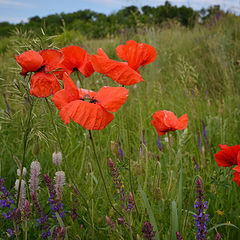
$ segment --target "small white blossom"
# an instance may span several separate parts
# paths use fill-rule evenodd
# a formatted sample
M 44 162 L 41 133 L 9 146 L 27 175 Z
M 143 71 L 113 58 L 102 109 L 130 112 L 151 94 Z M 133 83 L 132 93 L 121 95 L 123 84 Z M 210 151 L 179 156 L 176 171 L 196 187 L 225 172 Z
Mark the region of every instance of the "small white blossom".
M 54 176 L 55 184 L 56 194 L 58 199 L 61 199 L 62 197 L 63 190 L 63 186 L 65 182 L 65 173 L 63 171 L 59 171 L 55 173 L 55 178 Z
M 30 170 L 30 174 L 29 187 L 30 191 L 35 193 L 37 196 L 37 192 L 39 189 L 39 182 L 40 168 L 41 170 L 40 163 L 38 161 L 34 161 L 31 163 Z
M 60 152 L 55 151 L 52 156 L 53 162 L 55 165 L 60 166 L 62 162 L 62 153 Z

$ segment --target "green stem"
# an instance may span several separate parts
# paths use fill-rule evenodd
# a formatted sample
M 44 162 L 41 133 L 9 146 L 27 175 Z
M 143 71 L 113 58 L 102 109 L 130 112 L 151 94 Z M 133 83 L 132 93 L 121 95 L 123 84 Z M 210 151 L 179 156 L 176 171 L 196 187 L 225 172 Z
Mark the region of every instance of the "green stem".
M 106 184 L 103 174 L 99 160 L 96 152 L 96 148 L 94 140 L 92 135 L 91 130 L 89 130 L 90 140 L 91 140 L 94 154 L 97 164 L 100 174 L 100 175 L 102 179 L 105 191 L 108 199 L 111 206 L 120 217 L 122 215 L 113 205 L 110 197 L 109 194 Z
M 58 133 L 57 128 L 54 122 L 53 117 L 52 110 L 49 102 L 47 98 L 45 98 L 45 100 L 49 109 L 49 110 L 52 124 L 54 128 L 54 129 L 60 149 L 62 153 L 63 159 L 68 172 L 69 173 L 72 171 L 70 170 L 67 162 L 65 156 L 62 145 L 61 144 L 60 138 Z M 73 176 L 74 175 L 70 174 L 70 178 L 73 183 L 73 184 L 76 188 L 78 192 L 85 204 L 87 208 L 88 213 L 91 220 L 91 215 L 87 201 L 83 194 L 80 192 L 74 179 L 73 180 Z M 93 228 L 94 230 L 94 227 Z
M 21 185 L 24 165 L 25 163 L 26 152 L 28 136 L 30 131 L 30 123 L 32 114 L 33 104 L 34 102 L 33 98 L 29 98 L 32 102 L 30 104 L 30 108 L 28 116 L 26 123 L 27 128 L 24 134 L 23 141 L 23 155 L 22 159 L 21 168 L 19 179 L 19 183 L 17 197 L 17 209 L 19 205 L 20 192 L 21 190 Z
M 76 73 L 77 71 L 77 75 L 79 82 L 80 80 L 80 87 L 83 88 L 83 85 L 82 80 L 80 74 L 80 73 L 77 69 Z

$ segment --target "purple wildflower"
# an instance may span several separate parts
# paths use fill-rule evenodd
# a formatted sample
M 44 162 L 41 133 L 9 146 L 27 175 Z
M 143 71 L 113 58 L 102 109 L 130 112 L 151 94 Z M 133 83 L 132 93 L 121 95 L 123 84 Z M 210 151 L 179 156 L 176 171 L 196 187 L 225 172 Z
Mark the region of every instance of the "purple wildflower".
M 177 240 L 183 240 L 182 236 L 180 232 L 176 232 L 176 236 Z
M 29 221 L 30 220 L 30 216 L 31 212 L 30 207 L 28 200 L 25 200 L 24 209 L 23 207 L 24 217 L 25 221 Z
M 208 150 L 208 143 L 207 132 L 205 123 L 202 119 L 203 131 L 203 138 L 204 136 L 205 143 L 207 147 Z
M 74 221 L 76 220 L 78 216 L 77 212 L 77 208 L 79 204 L 78 199 L 79 193 L 76 187 L 74 185 L 73 187 L 74 191 L 73 198 L 74 204 L 73 202 L 72 207 L 73 207 L 70 213 L 70 215 L 73 221 Z
M 157 140 L 157 144 L 160 151 L 163 151 L 163 149 L 162 145 L 160 141 L 160 137 L 158 136 Z
M 58 240 L 64 240 L 65 238 L 66 231 L 65 227 L 60 227 L 58 226 L 54 228 L 53 235 L 53 239 Z
M 215 239 L 216 240 L 220 240 L 221 239 L 221 235 L 218 233 L 217 232 Z
M 206 198 L 203 195 L 204 192 L 202 182 L 200 178 L 199 177 L 196 181 L 196 193 L 197 191 L 196 201 L 194 207 L 197 211 L 197 215 L 193 215 L 195 219 L 197 230 L 197 240 L 206 240 L 207 238 L 207 228 L 208 214 L 205 214 L 205 210 L 207 209 L 207 202 L 203 200 Z
M 114 229 L 115 225 L 113 221 L 112 221 L 110 217 L 106 216 L 105 217 L 106 222 L 110 228 Z
M 143 129 L 142 134 L 143 139 L 143 143 L 147 148 L 147 146 L 144 134 L 145 132 Z
M 200 167 L 197 161 L 195 155 L 193 158 L 195 165 L 195 169 L 198 170 L 200 169 Z
M 3 209 L 7 209 L 7 214 L 5 211 L 3 214 L 4 218 L 9 220 L 10 218 L 11 220 L 11 210 L 10 212 L 11 205 L 15 204 L 14 203 L 13 198 L 12 200 L 11 194 L 6 188 L 5 186 L 4 188 L 4 184 L 5 180 L 1 178 L 1 175 L 0 177 L 0 207 Z
M 150 224 L 152 223 L 146 222 L 145 221 L 142 229 L 143 237 L 148 240 L 153 240 L 154 235 L 155 237 L 156 231 L 153 231 L 153 226 Z
M 123 151 L 121 147 L 120 141 L 119 140 L 117 144 L 118 146 L 118 151 L 116 153 L 117 158 L 121 161 L 123 161 L 124 157 Z
M 128 200 L 128 210 L 132 210 L 134 208 L 135 204 L 134 198 L 132 193 L 130 192 L 129 191 Z
M 56 218 L 56 213 L 57 211 L 62 219 L 65 215 L 65 211 L 63 209 L 63 204 L 58 200 L 56 190 L 54 185 L 50 177 L 46 174 L 44 174 L 44 180 L 48 188 L 49 194 L 50 196 L 48 200 L 49 202 L 53 213 L 53 217 Z
M 202 148 L 201 138 L 199 130 L 198 133 L 198 146 L 200 152 Z
M 42 226 L 43 232 L 42 231 L 42 236 L 43 238 L 47 238 L 51 235 L 47 225 L 48 219 L 48 215 L 44 216 L 44 214 L 39 203 L 35 193 L 33 192 L 32 191 L 31 195 L 33 203 L 33 205 L 37 213 L 40 218 L 38 219 L 37 219 L 39 227 L 40 226 Z
M 126 208 L 125 207 L 125 203 L 126 197 L 124 190 L 124 187 L 122 181 L 119 177 L 119 175 L 118 168 L 117 168 L 115 163 L 114 162 L 110 157 L 108 160 L 108 164 L 110 169 L 111 175 L 113 179 L 113 181 L 115 184 L 117 189 L 120 191 L 122 204 L 122 209 Z

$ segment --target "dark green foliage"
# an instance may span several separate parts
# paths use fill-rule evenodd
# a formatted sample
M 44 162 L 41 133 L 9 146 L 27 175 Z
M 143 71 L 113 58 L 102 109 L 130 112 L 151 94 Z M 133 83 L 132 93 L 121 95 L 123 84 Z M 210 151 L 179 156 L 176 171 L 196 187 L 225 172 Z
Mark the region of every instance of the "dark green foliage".
M 144 6 L 140 9 L 134 5 L 126 7 L 108 16 L 102 13 L 98 13 L 90 10 L 91 9 L 81 10 L 71 13 L 66 13 L 54 14 L 43 17 L 35 16 L 31 17 L 27 23 L 22 22 L 16 25 L 5 22 L 0 23 L 0 37 L 5 37 L 10 35 L 12 30 L 16 27 L 25 30 L 32 30 L 39 35 L 43 29 L 46 35 L 55 35 L 63 32 L 66 26 L 69 31 L 73 30 L 78 32 L 88 38 L 102 38 L 110 36 L 115 36 L 122 32 L 132 30 L 136 32 L 137 28 L 141 28 L 141 24 L 150 26 L 155 25 L 159 25 L 166 21 L 173 19 L 180 22 L 184 26 L 189 27 L 193 27 L 196 22 L 197 17 L 200 16 L 204 22 L 211 17 L 223 12 L 221 11 L 219 6 L 214 6 L 207 9 L 203 9 L 199 12 L 193 10 L 192 8 L 183 6 L 179 7 L 171 5 L 167 0 L 164 5 L 155 7 L 148 6 Z

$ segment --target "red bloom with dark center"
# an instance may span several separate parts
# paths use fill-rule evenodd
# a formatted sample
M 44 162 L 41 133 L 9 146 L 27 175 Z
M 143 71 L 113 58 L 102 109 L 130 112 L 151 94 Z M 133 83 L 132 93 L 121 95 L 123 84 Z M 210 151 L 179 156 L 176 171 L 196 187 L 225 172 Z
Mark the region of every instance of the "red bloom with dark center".
M 42 50 L 38 52 L 31 50 L 27 51 L 23 53 L 18 56 L 15 56 L 22 69 L 21 75 L 26 75 L 30 71 L 35 72 L 31 79 L 31 86 L 30 93 L 37 97 L 47 97 L 55 93 L 60 90 L 60 86 L 57 79 L 54 75 L 49 73 L 50 72 L 59 69 L 63 60 L 63 53 L 56 50 L 50 49 L 45 49 L 47 50 Z
M 128 40 L 125 45 L 120 45 L 116 48 L 116 52 L 119 58 L 123 60 L 128 62 L 128 66 L 137 71 L 137 69 L 141 66 L 143 66 L 155 61 L 156 57 L 156 50 L 150 45 L 143 43 L 138 43 L 133 40 Z
M 91 59 L 93 67 L 94 67 L 95 71 L 100 72 L 98 73 L 104 74 L 111 78 L 120 84 L 125 85 L 130 85 L 135 84 L 141 81 L 144 81 L 139 73 L 130 67 L 128 66 L 126 62 L 120 62 L 113 60 L 109 59 L 105 52 L 100 48 L 97 53 L 97 55 L 92 55 Z
M 221 149 L 222 150 L 215 154 L 215 159 L 219 167 L 227 167 L 235 165 L 237 165 L 240 163 L 240 145 L 230 146 L 230 147 L 226 145 L 219 145 Z M 239 160 L 239 163 L 238 162 Z
M 158 111 L 153 114 L 153 119 L 151 122 L 155 128 L 158 133 L 158 135 L 164 135 L 168 132 L 171 131 L 182 130 L 186 128 L 187 127 L 188 119 L 187 114 L 182 115 L 179 119 L 175 116 L 175 114 L 169 111 L 164 110 L 162 111 Z
M 32 76 L 31 81 L 31 83 L 30 94 L 33 95 L 37 97 L 47 97 L 55 93 L 60 90 L 61 90 L 59 83 L 57 79 L 53 74 L 41 72 L 37 72 Z
M 70 46 L 63 48 L 60 50 L 64 55 L 64 59 L 62 63 L 62 69 L 70 75 L 73 71 L 77 70 L 82 73 L 85 77 L 89 77 L 94 71 L 93 67 L 90 60 L 90 54 L 85 51 L 85 50 L 78 46 Z
M 59 69 L 63 60 L 63 54 L 60 52 L 56 50 L 50 49 L 45 49 L 47 50 L 42 50 L 38 52 L 31 50 L 25 52 L 19 55 L 15 55 L 15 57 L 18 63 L 22 68 L 22 73 L 20 74 L 25 75 L 29 72 L 35 72 L 42 71 L 47 73 L 54 70 Z
M 80 89 L 77 88 L 74 83 L 68 75 L 64 72 L 63 79 L 64 85 L 64 89 L 59 91 L 55 94 L 52 99 L 55 104 L 60 111 L 60 116 L 65 124 L 69 124 L 71 119 L 79 124 L 85 128 L 89 130 L 101 130 L 105 128 L 114 118 L 113 114 L 108 111 L 116 112 L 126 100 L 128 96 L 128 90 L 122 87 L 103 87 L 96 93 L 90 90 Z

